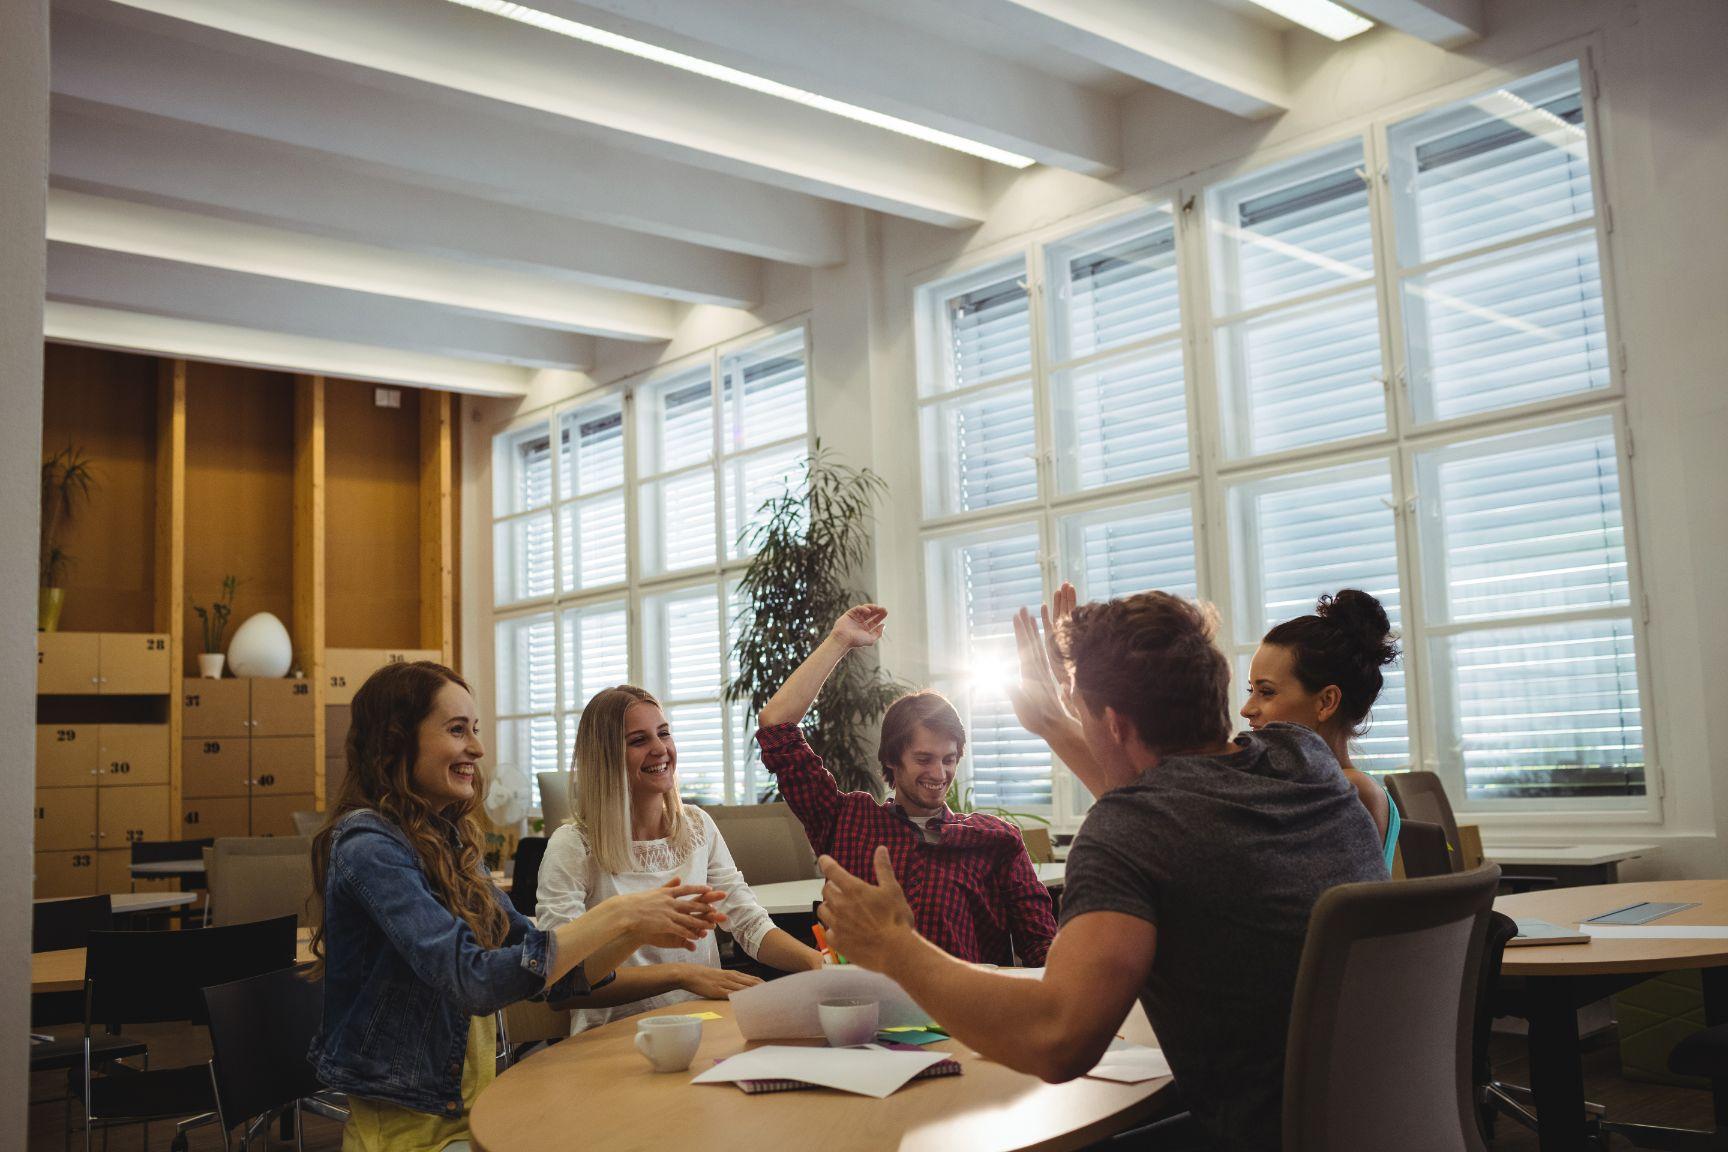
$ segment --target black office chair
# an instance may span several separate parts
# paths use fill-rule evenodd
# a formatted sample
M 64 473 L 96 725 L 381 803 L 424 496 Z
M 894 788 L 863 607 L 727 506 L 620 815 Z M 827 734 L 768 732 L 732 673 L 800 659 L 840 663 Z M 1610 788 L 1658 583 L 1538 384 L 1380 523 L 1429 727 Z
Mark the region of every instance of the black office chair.
M 1450 874 L 1453 870 L 1453 858 L 1448 846 L 1444 829 L 1438 824 L 1415 820 L 1405 820 L 1401 823 L 1398 841 L 1399 855 L 1403 865 L 1405 877 L 1411 879 Z
M 1403 820 L 1438 825 L 1443 831 L 1452 871 L 1459 871 L 1463 863 L 1458 854 L 1460 836 L 1454 812 L 1439 775 L 1428 770 L 1385 774 L 1382 779 Z M 1499 891 L 1506 894 L 1556 887 L 1558 883 L 1551 877 L 1502 873 Z M 1409 874 L 1408 860 L 1405 871 Z
M 84 1037 L 94 1039 L 97 1028 L 160 1022 L 207 1023 L 202 989 L 294 965 L 296 950 L 295 918 L 291 916 L 236 926 L 174 931 L 92 932 L 88 937 L 85 988 Z M 214 1096 L 208 1069 L 204 1064 L 95 1076 L 92 1060 L 83 1060 L 79 1087 L 85 1103 L 85 1150 L 90 1152 L 93 1127 L 176 1119 L 177 1131 L 171 1148 L 184 1152 L 187 1129 L 216 1121 Z
M 532 918 L 535 914 L 537 898 L 538 876 L 548 842 L 548 837 L 523 837 L 518 843 L 514 858 L 512 885 L 509 896 L 514 907 L 524 916 Z
M 217 1116 L 226 1150 L 231 1129 L 241 1124 L 243 1146 L 248 1146 L 252 1137 L 267 1129 L 272 1117 L 291 1112 L 297 1148 L 303 1146 L 301 1107 L 344 1121 L 348 1113 L 328 1100 L 306 1056 L 322 1014 L 322 983 L 308 979 L 301 968 L 283 968 L 245 979 L 203 989 L 213 1054 L 209 1067 Z

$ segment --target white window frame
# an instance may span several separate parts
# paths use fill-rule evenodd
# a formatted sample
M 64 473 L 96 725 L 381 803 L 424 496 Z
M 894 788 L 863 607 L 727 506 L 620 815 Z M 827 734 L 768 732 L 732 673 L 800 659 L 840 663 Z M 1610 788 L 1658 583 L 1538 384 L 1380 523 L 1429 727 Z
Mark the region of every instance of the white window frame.
M 574 748 L 574 733 L 563 731 L 579 717 L 583 701 L 567 699 L 564 614 L 568 609 L 624 601 L 627 611 L 629 681 L 649 687 L 643 604 L 647 597 L 710 584 L 718 598 L 722 684 L 729 676 L 729 592 L 752 558 L 726 559 L 724 486 L 728 463 L 771 448 L 797 444 L 812 452 L 816 439 L 812 332 L 807 315 L 758 330 L 501 423 L 490 431 L 486 441 L 491 446 L 534 427 L 549 430 L 552 445 L 553 495 L 549 506 L 553 521 L 555 566 L 563 548 L 560 511 L 578 498 L 564 492 L 558 466 L 559 422 L 564 416 L 617 395 L 623 408 L 626 574 L 623 580 L 565 593 L 555 575 L 552 595 L 500 605 L 494 603 L 495 563 L 494 526 L 524 514 L 498 515 L 494 493 L 488 492 L 482 506 L 488 512 L 482 568 L 484 575 L 482 629 L 492 650 L 488 663 L 496 662 L 496 627 L 501 622 L 551 612 L 555 630 L 556 698 L 554 713 L 561 758 Z M 801 334 L 805 367 L 806 426 L 803 435 L 791 435 L 738 452 L 724 451 L 723 365 L 728 357 L 796 333 Z M 642 487 L 649 480 L 706 467 L 714 475 L 715 561 L 651 575 L 643 571 L 640 536 Z M 651 477 L 639 475 L 641 452 L 637 397 L 641 391 L 705 366 L 710 373 L 713 441 L 707 463 L 677 468 Z M 726 770 L 726 803 L 754 803 L 754 796 L 741 794 L 745 773 L 738 750 L 747 747 L 747 735 L 737 732 L 734 711 L 722 703 L 722 733 Z M 497 668 L 483 703 L 497 725 L 542 715 L 498 715 Z
M 1565 44 L 1184 179 L 908 275 L 907 283 L 915 308 L 917 402 L 952 395 L 924 387 L 935 324 L 929 304 L 962 278 L 1020 257 L 1028 278 L 1039 467 L 1038 497 L 982 512 L 919 517 L 920 562 L 925 540 L 1033 518 L 1039 523 L 1046 597 L 1062 579 L 1053 535 L 1059 516 L 1083 508 L 1162 497 L 1183 489 L 1193 492 L 1199 594 L 1219 607 L 1226 646 L 1235 667 L 1255 645 L 1239 642 L 1231 566 L 1237 545 L 1228 526 L 1227 490 L 1243 480 L 1296 474 L 1372 459 L 1389 460 L 1393 506 L 1412 765 L 1438 770 L 1434 700 L 1427 684 L 1431 637 L 1447 630 L 1428 626 L 1414 516 L 1416 456 L 1448 444 L 1609 414 L 1616 429 L 1622 514 L 1645 753 L 1645 790 L 1642 800 L 1606 808 L 1587 800 L 1546 801 L 1539 810 L 1520 803 L 1482 805 L 1463 800 L 1462 780 L 1454 796 L 1460 810 L 1480 825 L 1531 827 L 1660 824 L 1666 788 L 1657 741 L 1648 632 L 1625 392 L 1626 358 L 1620 334 L 1613 253 L 1613 191 L 1604 173 L 1603 99 L 1595 62 L 1601 50 L 1594 38 Z M 1386 382 L 1385 432 L 1255 456 L 1231 457 L 1224 442 L 1215 335 L 1218 324 L 1240 318 L 1214 316 L 1205 193 L 1214 185 L 1360 137 L 1368 170 L 1375 268 L 1370 284 L 1376 299 Z M 1048 313 L 1044 289 L 1046 248 L 1162 201 L 1177 205 L 1179 278 L 1191 443 L 1190 471 L 1067 496 L 1056 495 L 1052 450 L 1052 366 L 1046 363 Z M 1418 424 L 1409 394 L 1402 280 L 1465 259 L 1587 230 L 1596 234 L 1609 362 L 1609 387 Z M 1388 174 L 1387 128 L 1408 117 L 1571 61 L 1579 67 L 1595 209 L 1592 217 L 1403 270 L 1397 267 Z M 1059 761 L 1053 771 L 1051 812 L 1060 830 L 1074 830 L 1086 803 Z M 919 492 L 925 490 L 927 462 L 919 452 Z M 1301 297 L 1329 297 L 1354 289 L 1330 288 Z

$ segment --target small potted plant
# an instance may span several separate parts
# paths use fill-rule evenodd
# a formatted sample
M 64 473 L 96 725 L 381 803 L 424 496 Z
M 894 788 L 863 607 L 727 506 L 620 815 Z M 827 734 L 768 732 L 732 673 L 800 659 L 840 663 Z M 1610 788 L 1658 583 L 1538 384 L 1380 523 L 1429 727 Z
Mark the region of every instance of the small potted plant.
M 194 603 L 192 607 L 202 626 L 204 651 L 199 655 L 200 674 L 204 678 L 221 679 L 225 658 L 222 649 L 222 642 L 232 611 L 233 602 L 239 581 L 235 575 L 228 575 L 222 581 L 220 597 L 208 607 Z
M 43 460 L 41 468 L 41 509 L 39 571 L 39 606 L 38 631 L 56 632 L 64 604 L 65 591 L 61 582 L 72 559 L 59 545 L 61 531 L 70 520 L 79 499 L 88 499 L 93 479 L 90 461 L 81 448 L 70 446 Z

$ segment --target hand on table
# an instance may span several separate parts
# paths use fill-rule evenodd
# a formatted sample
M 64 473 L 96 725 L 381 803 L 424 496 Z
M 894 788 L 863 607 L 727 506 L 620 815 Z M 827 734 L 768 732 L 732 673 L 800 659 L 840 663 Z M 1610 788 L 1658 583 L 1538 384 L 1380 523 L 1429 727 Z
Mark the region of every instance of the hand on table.
M 818 914 L 832 947 L 852 963 L 881 972 L 897 944 L 914 933 L 914 918 L 893 870 L 887 846 L 877 846 L 874 856 L 875 885 L 852 875 L 827 855 L 820 858 L 819 864 L 826 880 L 822 892 L 822 904 Z
M 730 994 L 762 983 L 761 978 L 743 972 L 714 968 L 698 964 L 684 965 L 687 970 L 681 974 L 680 983 L 682 988 L 703 999 L 717 1000 L 729 998 Z

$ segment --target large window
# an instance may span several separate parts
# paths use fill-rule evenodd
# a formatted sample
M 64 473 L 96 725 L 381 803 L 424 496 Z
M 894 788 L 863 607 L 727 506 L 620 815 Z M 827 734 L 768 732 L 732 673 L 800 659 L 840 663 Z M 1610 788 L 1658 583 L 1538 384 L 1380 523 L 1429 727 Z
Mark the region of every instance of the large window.
M 1156 588 L 1214 599 L 1227 619 L 1223 641 L 1240 670 L 1271 624 L 1312 610 L 1318 594 L 1358 586 L 1381 598 L 1405 645 L 1353 756 L 1371 772 L 1417 765 L 1442 772 L 1457 804 L 1472 809 L 1648 809 L 1635 585 L 1624 499 L 1626 450 L 1602 276 L 1603 218 L 1592 174 L 1589 85 L 1572 61 L 1516 82 L 1367 126 L 1356 136 L 1191 187 L 922 286 L 917 293 L 926 578 L 934 679 L 953 693 L 972 725 L 967 775 L 980 801 L 1072 818 L 1086 803 L 1043 746 L 1016 725 L 1003 688 L 1013 613 L 1069 578 L 1087 599 Z
M 663 701 L 678 744 L 684 797 L 706 803 L 752 803 L 764 785 L 743 710 L 724 707 L 725 660 L 735 634 L 733 587 L 750 554 L 750 534 L 762 503 L 798 481 L 809 446 L 805 339 L 802 328 L 722 349 L 604 396 L 575 402 L 494 438 L 495 759 L 534 772 L 570 768 L 581 708 L 600 689 L 626 682 L 640 683 Z

